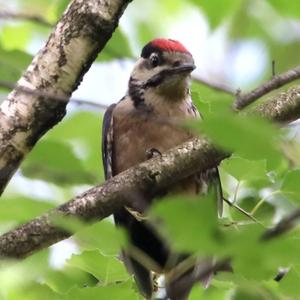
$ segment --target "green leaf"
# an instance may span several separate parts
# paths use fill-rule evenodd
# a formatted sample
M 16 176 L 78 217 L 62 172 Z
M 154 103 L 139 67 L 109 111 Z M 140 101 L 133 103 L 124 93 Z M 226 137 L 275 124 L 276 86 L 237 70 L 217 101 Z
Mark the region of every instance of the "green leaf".
M 229 112 L 223 111 L 223 113 L 213 113 L 205 117 L 203 121 L 198 123 L 202 131 L 211 137 L 216 144 L 229 151 L 234 152 L 238 155 L 251 160 L 261 160 L 266 159 L 268 169 L 272 168 L 278 165 L 282 158 L 282 157 L 278 149 L 279 133 L 273 125 L 259 117 L 254 116 L 238 115 Z
M 237 289 L 234 294 L 234 296 L 231 300 L 262 300 L 266 299 L 270 300 L 274 300 L 278 299 L 278 298 L 265 288 L 259 286 L 259 283 L 255 282 L 249 282 L 247 286 L 239 287 Z
M 206 290 L 199 285 L 195 285 L 193 288 L 191 293 L 189 297 L 189 300 L 221 300 L 226 299 L 226 294 L 229 292 L 225 289 L 221 288 L 217 289 L 211 286 L 207 289 Z
M 40 201 L 32 199 L 19 195 L 20 196 L 16 196 L 9 198 L 1 199 L 0 204 L 0 222 L 6 221 L 13 221 L 18 223 L 22 223 L 31 219 L 49 210 L 55 206 L 48 202 L 44 201 Z
M 1 261 L 0 276 L 0 283 L 1 281 L 0 290 L 0 294 L 5 295 L 10 293 L 14 291 L 14 290 L 26 288 L 29 285 L 41 278 L 47 273 L 49 256 L 48 258 L 48 251 L 40 251 L 29 257 L 21 261 L 12 261 L 14 260 L 7 261 L 3 260 Z
M 279 14 L 286 16 L 298 18 L 300 18 L 300 2 L 298 1 L 294 1 L 276 0 L 267 0 L 267 2 L 271 5 L 277 10 Z
M 62 15 L 66 9 L 68 5 L 70 2 L 70 0 L 59 0 L 56 6 L 56 8 L 55 15 L 58 20 Z
M 17 49 L 22 51 L 26 50 L 27 45 L 31 37 L 32 32 L 30 24 L 24 24 L 18 25 L 14 24 L 13 26 L 7 25 L 6 25 L 2 27 L 0 39 L 1 43 L 5 49 L 10 50 L 15 50 Z
M 152 209 L 152 212 L 155 217 L 162 219 L 164 224 L 162 230 L 166 236 L 178 251 L 198 252 L 202 254 L 212 254 L 221 241 L 217 228 L 217 220 L 216 205 L 211 197 L 205 196 L 201 198 L 185 198 L 187 197 L 177 198 L 165 199 L 156 203 Z
M 83 300 L 81 299 L 96 300 L 102 299 L 104 300 L 108 299 L 125 300 L 135 300 L 139 299 L 138 296 L 132 288 L 131 282 L 125 282 L 127 283 L 114 284 L 106 286 L 100 286 L 89 288 L 81 288 L 83 289 L 76 288 L 72 289 L 69 293 L 61 297 L 64 300 Z
M 194 103 L 198 109 L 204 117 L 204 118 L 208 115 L 212 113 L 220 112 L 222 113 L 223 111 L 227 112 L 231 106 L 233 100 L 233 96 L 223 92 L 217 91 L 203 84 L 193 81 L 192 83 L 191 90 L 192 98 Z
M 299 264 L 300 259 L 298 254 L 300 250 L 299 237 L 299 231 L 294 231 L 268 241 L 262 241 L 261 237 L 265 229 L 258 224 L 240 226 L 238 231 L 233 229 L 232 227 L 228 228 L 224 231 L 224 237 L 223 248 L 218 248 L 218 255 L 229 256 L 233 258 L 232 262 L 232 266 L 235 274 L 237 274 L 249 280 L 270 280 L 275 276 L 279 267 L 289 266 L 291 264 Z M 251 246 L 251 252 L 249 249 Z
M 72 147 L 68 144 L 61 141 L 57 141 L 46 139 L 40 141 L 29 154 L 23 163 L 21 169 L 23 174 L 28 177 L 41 179 L 61 185 L 80 184 L 91 184 L 95 182 L 93 175 L 87 172 L 79 159 L 74 152 Z
M 191 1 L 202 9 L 206 15 L 212 27 L 213 28 L 217 27 L 226 17 L 228 17 L 232 16 L 242 3 L 238 0 L 224 0 L 220 1 L 216 0 L 191 0 Z
M 249 160 L 236 156 L 232 156 L 222 162 L 221 167 L 227 172 L 238 180 L 251 180 L 264 179 L 268 179 L 267 175 L 266 162 L 265 160 L 259 160 L 255 161 L 253 160 Z
M 300 184 L 299 186 L 300 178 L 300 169 L 296 169 L 298 170 L 293 170 L 288 172 L 283 180 L 281 187 L 281 190 L 288 198 L 298 202 L 300 201 Z
M 55 294 L 50 288 L 45 285 L 37 283 L 30 285 L 23 289 L 19 289 L 17 288 L 9 293 L 5 299 L 8 300 L 41 300 L 39 299 L 48 300 L 60 300 L 60 299 L 59 295 Z
M 20 50 L 4 50 L 0 45 L 0 79 L 14 84 L 20 77 L 23 72 L 30 63 L 32 59 L 32 56 Z
M 299 283 L 300 281 L 299 264 L 296 268 L 296 266 L 291 267 L 289 271 L 288 272 L 279 283 L 278 285 L 280 290 L 286 296 L 290 296 L 295 297 L 296 300 L 299 297 L 300 293 L 300 287 Z
M 101 157 L 101 133 L 102 115 L 90 112 L 78 112 L 73 114 L 62 122 L 59 123 L 54 129 L 47 133 L 47 138 L 54 140 L 61 140 L 71 145 L 73 149 L 80 153 L 81 164 L 82 164 L 85 170 L 89 170 L 93 177 L 95 182 L 99 182 L 104 179 Z
M 75 267 L 92 274 L 100 281 L 102 285 L 106 285 L 115 282 L 124 281 L 129 279 L 129 276 L 125 268 L 123 263 L 114 256 L 106 256 L 102 255 L 99 251 L 93 250 L 95 251 L 85 251 L 79 255 L 73 255 L 67 262 L 69 266 Z
M 98 282 L 94 278 L 87 273 L 77 268 L 68 266 L 70 267 L 66 267 L 62 270 L 56 271 L 58 270 L 52 270 L 48 271 L 44 279 L 46 284 L 54 291 L 60 293 L 66 293 L 75 287 L 93 286 Z
M 121 30 L 120 28 L 117 28 L 115 32 L 113 33 L 112 37 L 108 42 L 103 50 L 99 55 L 97 59 L 97 61 L 108 61 L 113 59 L 117 59 L 132 58 L 133 54 L 132 54 L 128 40 L 128 39 L 125 35 Z
M 106 219 L 89 226 L 83 229 L 76 233 L 74 237 L 82 249 L 91 250 L 96 250 L 94 249 L 100 250 L 101 253 L 105 255 L 118 255 L 121 249 L 121 245 L 125 244 L 124 239 L 123 232 L 116 228 L 114 224 L 108 219 Z

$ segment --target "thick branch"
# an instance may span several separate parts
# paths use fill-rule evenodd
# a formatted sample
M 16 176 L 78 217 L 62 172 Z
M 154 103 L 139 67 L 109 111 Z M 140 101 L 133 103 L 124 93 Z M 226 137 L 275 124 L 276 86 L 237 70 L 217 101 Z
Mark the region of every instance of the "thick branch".
M 275 75 L 272 79 L 266 82 L 257 88 L 248 93 L 244 94 L 238 94 L 237 97 L 236 101 L 234 104 L 234 108 L 238 110 L 240 110 L 271 91 L 272 91 L 281 87 L 284 85 L 293 81 L 300 78 L 300 66 L 297 67 L 279 75 Z
M 74 0 L 69 6 L 42 50 L 36 56 L 27 70 L 18 82 L 18 88 L 14 89 L 0 106 L 0 194 L 2 193 L 7 183 L 20 164 L 25 154 L 27 154 L 41 136 L 62 119 L 65 114 L 65 109 L 68 101 L 57 101 L 32 93 L 24 93 L 22 89 L 38 90 L 60 97 L 69 97 L 77 87 L 93 61 L 109 39 L 116 27 L 119 19 L 130 0 Z
M 84 193 L 67 203 L 42 216 L 35 219 L 20 227 L 5 234 L 0 237 L 0 256 L 5 257 L 23 257 L 37 250 L 48 246 L 70 235 L 51 224 L 51 217 L 58 214 L 63 215 L 76 216 L 84 219 L 90 221 L 100 220 L 110 215 L 118 209 L 126 204 L 125 201 L 129 194 L 136 192 L 137 186 L 139 192 L 158 191 L 194 173 L 200 169 L 202 170 L 210 168 L 218 164 L 227 155 L 218 151 L 205 139 L 195 139 L 169 151 L 162 155 L 151 160 L 145 162 L 122 173 L 101 185 L 93 188 Z
M 13 83 L 6 81 L 4 81 L 0 80 L 0 87 L 6 89 L 11 90 L 15 89 L 22 93 L 40 97 L 46 101 L 49 101 L 49 99 L 52 101 L 57 101 L 66 102 L 70 101 L 79 105 L 88 105 L 100 110 L 105 111 L 108 107 L 109 106 L 104 104 L 94 101 L 96 100 L 90 100 L 74 98 L 73 97 L 71 98 L 68 96 L 59 95 L 39 90 L 18 86 Z
M 207 140 L 198 138 L 182 145 L 162 155 L 128 170 L 111 179 L 102 185 L 91 189 L 79 196 L 47 214 L 35 219 L 20 227 L 5 234 L 0 237 L 0 256 L 9 257 L 23 257 L 37 250 L 48 246 L 71 235 L 63 231 L 51 224 L 51 216 L 58 214 L 77 216 L 89 220 L 100 220 L 108 216 L 125 204 L 126 196 L 138 187 L 139 191 L 154 191 L 159 190 L 191 174 L 217 165 L 220 161 L 226 157 L 226 154 L 215 149 Z M 296 86 L 283 93 L 266 103 L 261 105 L 254 113 L 258 113 L 270 119 L 283 122 L 293 120 L 300 117 L 300 86 Z
M 258 105 L 251 110 L 250 109 L 250 113 L 254 113 L 258 114 L 267 119 L 278 122 L 283 122 L 285 123 L 294 121 L 300 117 L 300 84 L 292 87 L 285 92 L 280 93 L 277 95 L 271 98 L 263 104 Z

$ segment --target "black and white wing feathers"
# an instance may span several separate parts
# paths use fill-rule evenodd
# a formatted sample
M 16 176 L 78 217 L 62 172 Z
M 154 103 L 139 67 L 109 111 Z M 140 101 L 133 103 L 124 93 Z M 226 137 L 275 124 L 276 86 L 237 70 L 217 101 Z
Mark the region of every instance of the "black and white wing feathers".
M 102 158 L 104 170 L 105 178 L 106 180 L 114 176 L 113 171 L 113 119 L 112 114 L 116 104 L 112 104 L 106 111 L 104 115 L 102 129 Z

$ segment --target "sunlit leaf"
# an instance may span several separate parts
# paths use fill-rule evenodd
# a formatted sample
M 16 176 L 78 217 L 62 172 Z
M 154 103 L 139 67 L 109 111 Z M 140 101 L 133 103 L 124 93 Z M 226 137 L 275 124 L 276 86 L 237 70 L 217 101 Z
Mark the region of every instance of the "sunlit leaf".
M 30 63 L 32 59 L 32 56 L 23 51 L 19 50 L 4 50 L 0 45 L 0 78 L 1 80 L 9 82 L 13 84 L 19 79 L 22 73 Z
M 85 251 L 78 255 L 74 255 L 67 261 L 68 265 L 75 267 L 92 274 L 100 281 L 102 285 L 106 285 L 110 283 L 115 282 L 124 281 L 130 279 L 128 274 L 123 263 L 114 256 L 105 256 L 95 249 L 94 251 Z
M 236 156 L 232 156 L 222 162 L 222 168 L 231 175 L 235 177 L 238 180 L 243 180 L 264 179 L 268 179 L 267 174 L 266 176 L 267 171 L 266 166 L 266 161 L 264 160 L 257 161 L 249 160 Z
M 110 220 L 103 220 L 100 222 L 98 222 L 83 229 L 76 233 L 74 237 L 82 249 L 91 250 L 96 250 L 94 249 L 100 250 L 100 252 L 106 255 L 119 255 L 121 247 L 124 243 L 125 238 L 121 232 L 115 226 Z
M 108 61 L 114 59 L 119 59 L 130 58 L 133 56 L 130 47 L 128 40 L 124 33 L 122 32 L 120 28 L 114 32 L 112 37 L 108 42 L 103 50 L 99 55 L 97 60 L 100 61 Z
M 31 26 L 27 24 L 23 24 L 21 25 L 17 25 L 11 26 L 9 25 L 3 26 L 1 36 L 0 34 L 0 39 L 1 43 L 5 49 L 10 50 L 14 50 L 19 49 L 17 50 L 25 51 L 28 43 L 31 37 L 32 32 L 31 27 Z
M 178 198 L 172 199 L 166 199 L 157 203 L 152 210 L 155 216 L 160 218 L 163 220 L 165 236 L 173 243 L 176 249 L 183 251 L 190 251 L 204 253 L 212 253 L 219 243 L 221 243 L 221 238 L 218 234 L 217 227 L 217 221 L 216 204 L 211 197 L 188 198 Z
M 90 112 L 76 112 L 59 124 L 46 135 L 52 140 L 61 140 L 72 145 L 73 151 L 80 155 L 80 162 L 88 172 L 92 174 L 95 180 L 99 183 L 103 177 L 103 170 L 101 156 L 101 133 L 102 115 Z
M 279 288 L 282 292 L 284 295 L 289 296 L 295 297 L 296 300 L 299 297 L 300 293 L 300 284 L 299 286 L 300 279 L 299 266 L 293 266 L 278 284 Z
M 65 293 L 69 291 L 74 287 L 82 288 L 88 286 L 93 286 L 98 282 L 91 275 L 84 271 L 76 267 L 72 267 L 68 266 L 61 270 L 52 270 L 47 273 L 44 279 L 46 284 L 53 290 L 60 293 Z
M 49 210 L 55 206 L 49 202 L 44 201 L 40 201 L 24 197 L 20 195 L 21 196 L 16 196 L 9 198 L 1 199 L 0 204 L 0 221 L 13 221 L 19 223 L 27 221 Z
M 0 290 L 0 294 L 4 295 L 9 293 L 15 290 L 25 288 L 40 278 L 47 273 L 48 267 L 48 251 L 43 251 L 35 254 L 21 261 L 2 261 L 0 272 L 0 283 L 1 281 Z
M 100 286 L 89 288 L 81 288 L 83 289 L 75 288 L 73 289 L 67 294 L 62 297 L 63 300 L 78 300 L 87 299 L 92 300 L 107 299 L 130 300 L 137 300 L 138 296 L 135 291 L 131 287 L 131 282 L 122 283 L 104 286 Z
M 202 9 L 208 19 L 210 23 L 213 28 L 217 27 L 224 19 L 226 17 L 232 16 L 239 6 L 241 2 L 237 0 L 225 0 L 221 1 L 213 0 L 190 0 Z
M 282 15 L 291 17 L 300 18 L 300 2 L 296 1 L 289 1 L 287 4 L 287 1 L 283 0 L 268 0 L 266 1 L 276 9 L 278 13 L 282 14 Z
M 223 112 L 223 114 L 211 114 L 204 119 L 199 125 L 204 132 L 211 137 L 216 144 L 228 150 L 236 153 L 245 158 L 252 160 L 260 160 L 267 159 L 267 169 L 277 166 L 281 159 L 281 155 L 278 149 L 278 131 L 268 122 L 260 118 L 253 116 L 235 115 L 237 114 Z
M 287 197 L 298 202 L 300 201 L 300 183 L 299 185 L 300 179 L 300 169 L 296 169 L 298 170 L 293 170 L 287 173 L 282 183 L 281 190 Z
M 50 288 L 45 285 L 37 283 L 29 285 L 24 289 L 19 289 L 17 288 L 9 293 L 5 299 L 10 300 L 41 300 L 39 299 L 48 300 L 60 300 L 60 299 L 59 295 L 55 294 Z

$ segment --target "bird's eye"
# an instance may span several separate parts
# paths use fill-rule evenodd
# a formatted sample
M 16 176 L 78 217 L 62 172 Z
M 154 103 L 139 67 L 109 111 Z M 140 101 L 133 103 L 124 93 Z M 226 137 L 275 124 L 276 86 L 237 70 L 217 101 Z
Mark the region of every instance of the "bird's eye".
M 160 58 L 158 54 L 156 53 L 152 53 L 149 59 L 150 59 L 151 66 L 154 68 L 158 66 L 160 63 Z

